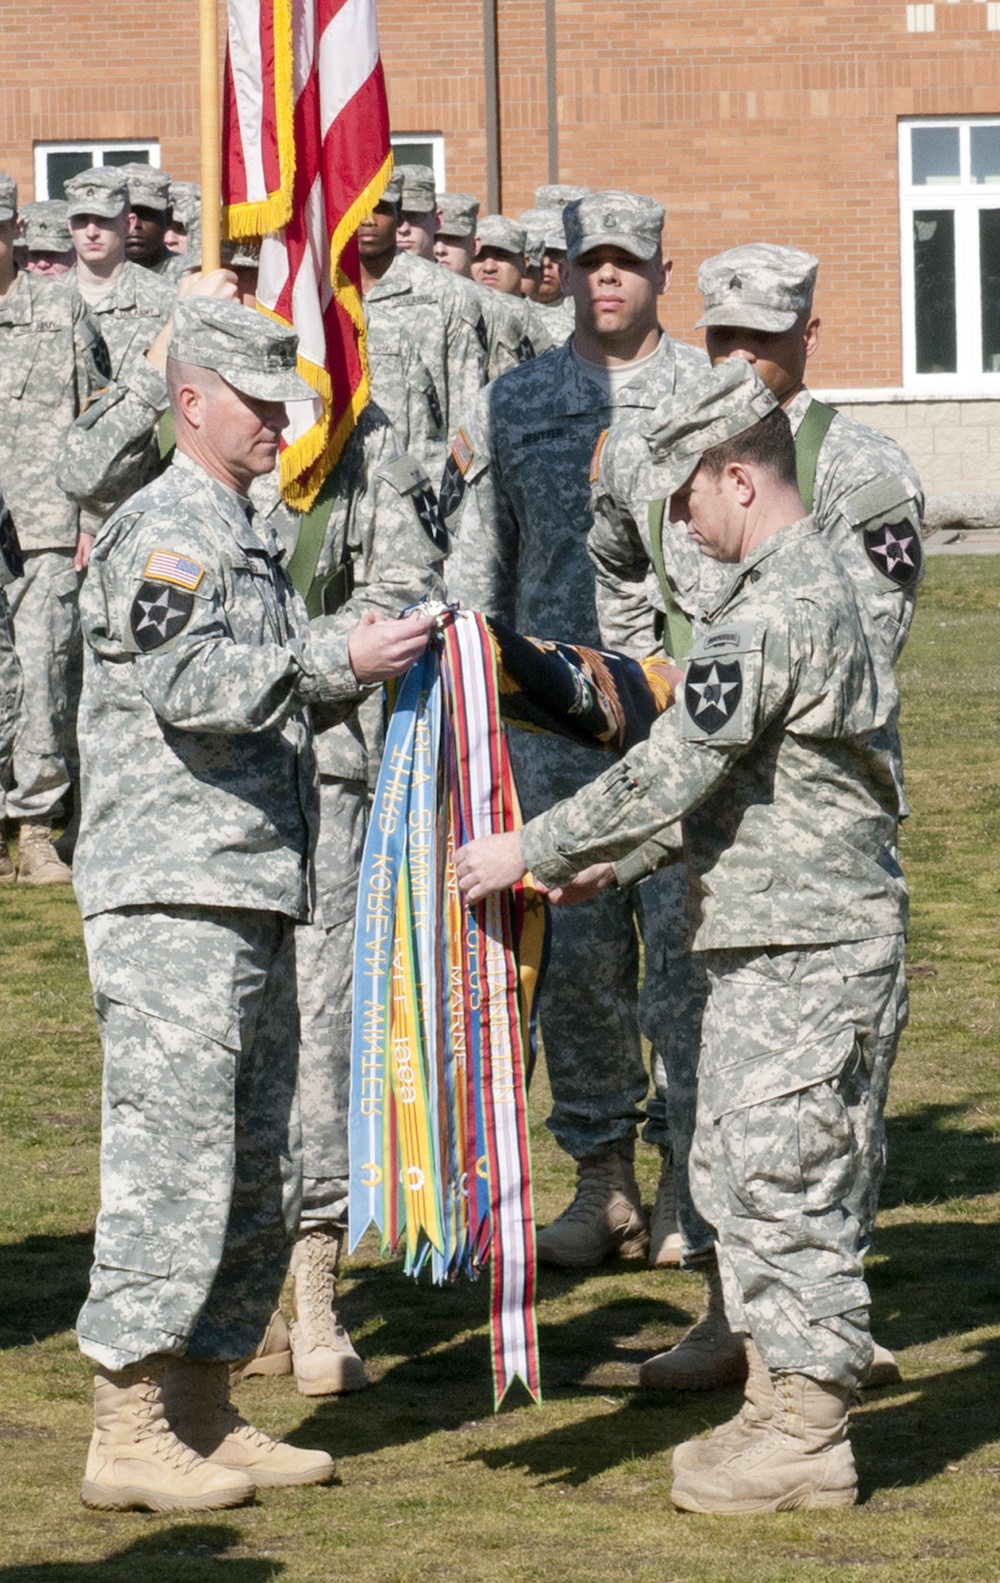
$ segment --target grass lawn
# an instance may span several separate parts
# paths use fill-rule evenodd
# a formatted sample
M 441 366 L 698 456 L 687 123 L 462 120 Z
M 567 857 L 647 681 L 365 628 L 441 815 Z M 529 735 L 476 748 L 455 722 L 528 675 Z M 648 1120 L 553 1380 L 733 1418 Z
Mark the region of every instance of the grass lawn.
M 825 1583 L 836 1566 L 858 1580 L 987 1583 L 1000 1578 L 1000 1078 L 997 1055 L 1000 799 L 1000 556 L 933 559 L 901 670 L 911 817 L 902 844 L 914 898 L 911 949 L 912 1014 L 890 1097 L 891 1158 L 871 1270 L 874 1333 L 898 1354 L 906 1383 L 867 1399 L 853 1419 L 863 1501 L 855 1510 L 734 1519 L 681 1516 L 669 1504 L 671 1447 L 736 1410 L 733 1393 L 652 1398 L 636 1390 L 638 1362 L 676 1338 L 695 1312 L 699 1289 L 693 1278 L 612 1264 L 587 1277 L 542 1271 L 539 1313 L 545 1405 L 537 1410 L 521 1397 L 493 1416 L 486 1332 L 487 1282 L 440 1291 L 361 1251 L 345 1281 L 344 1316 L 377 1384 L 358 1396 L 308 1403 L 287 1380 L 247 1383 L 238 1401 L 261 1426 L 332 1451 L 341 1482 L 328 1490 L 265 1491 L 256 1506 L 210 1518 L 88 1513 L 77 1499 L 90 1423 L 90 1367 L 75 1352 L 72 1324 L 84 1292 L 97 1194 L 99 1057 L 78 918 L 71 893 L 6 887 L 0 895 L 0 1134 L 5 1142 L 0 1244 L 0 1583 L 231 1579 L 231 1583 L 348 1579 L 352 1583 L 607 1583 Z M 541 1073 L 532 1098 L 538 1217 L 544 1222 L 568 1200 L 572 1171 L 541 1126 L 548 1104 Z M 659 1161 L 644 1150 L 640 1166 L 650 1195 Z

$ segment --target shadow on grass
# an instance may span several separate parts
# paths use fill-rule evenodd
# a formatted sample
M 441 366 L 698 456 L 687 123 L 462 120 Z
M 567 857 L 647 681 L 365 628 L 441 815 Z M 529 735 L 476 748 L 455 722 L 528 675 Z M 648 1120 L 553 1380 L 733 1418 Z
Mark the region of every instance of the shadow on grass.
M 26 1345 L 72 1327 L 86 1294 L 93 1249 L 93 1233 L 81 1233 L 62 1236 L 31 1236 L 18 1243 L 0 1244 L 0 1290 L 4 1293 L 0 1318 L 0 1349 Z
M 163 1528 L 93 1562 L 40 1563 L 0 1568 L 1 1583 L 100 1583 L 109 1576 L 128 1570 L 143 1583 L 194 1583 L 202 1578 L 218 1576 L 216 1562 L 225 1561 L 225 1577 L 235 1583 L 264 1583 L 279 1576 L 285 1569 L 281 1561 L 239 1554 L 244 1539 L 238 1529 L 218 1524 L 192 1523 Z
M 887 1119 L 888 1167 L 881 1198 L 881 1208 L 892 1208 L 902 1204 L 928 1203 L 1000 1192 L 1000 1141 L 992 1130 L 979 1130 L 960 1124 L 969 1115 L 969 1105 L 930 1105 Z
M 852 1438 L 860 1479 L 860 1499 L 867 1500 L 880 1489 L 917 1486 L 959 1463 L 965 1457 L 1000 1440 L 1000 1337 L 964 1345 L 962 1353 L 969 1361 L 954 1368 L 900 1386 L 865 1401 L 865 1410 L 852 1414 Z

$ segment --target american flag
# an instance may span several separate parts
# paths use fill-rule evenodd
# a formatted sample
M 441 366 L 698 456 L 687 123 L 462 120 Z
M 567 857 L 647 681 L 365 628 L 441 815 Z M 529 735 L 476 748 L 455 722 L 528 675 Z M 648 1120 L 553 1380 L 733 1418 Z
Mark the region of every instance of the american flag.
M 291 404 L 280 462 L 285 499 L 302 510 L 311 505 L 369 397 L 356 230 L 362 218 L 379 202 L 391 172 L 388 110 L 379 50 L 374 0 L 228 0 L 229 39 L 223 121 L 223 188 L 226 231 L 229 236 L 263 236 L 257 306 L 299 333 L 299 371 L 317 393 L 316 401 Z

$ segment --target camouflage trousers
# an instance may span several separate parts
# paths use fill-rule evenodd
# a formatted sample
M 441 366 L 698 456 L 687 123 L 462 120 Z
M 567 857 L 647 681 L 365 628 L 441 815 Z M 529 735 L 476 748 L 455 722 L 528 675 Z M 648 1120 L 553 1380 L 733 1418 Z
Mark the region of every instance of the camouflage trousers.
M 547 1124 L 561 1147 L 576 1159 L 613 1149 L 630 1153 L 640 1124 L 646 1119 L 645 1141 L 667 1147 L 672 1137 L 663 1092 L 656 1092 L 645 1114 L 642 1108 L 649 1085 L 642 1055 L 640 1027 L 656 1039 L 662 1069 L 671 1058 L 670 1034 L 677 1030 L 675 1046 L 687 1068 L 697 1063 L 699 1017 L 686 1011 L 689 987 L 682 985 L 678 1002 L 673 994 L 682 980 L 664 966 L 687 936 L 686 875 L 667 868 L 628 892 L 611 887 L 581 906 L 552 909 L 551 954 L 539 1008 L 539 1020 L 553 1100 Z M 508 736 L 525 821 L 577 790 L 608 767 L 608 755 L 561 739 L 512 730 Z M 642 934 L 648 964 L 640 991 L 638 929 Z
M 294 923 L 280 914 L 244 909 L 126 907 L 86 919 L 85 938 L 104 1051 L 100 1208 L 90 1289 L 77 1325 L 81 1351 L 113 1370 L 155 1354 L 181 1354 L 200 1359 L 239 1359 L 254 1350 L 277 1301 L 300 1208 L 301 1164 L 296 1076 L 298 1032 Z
M 12 820 L 42 820 L 54 815 L 75 774 L 75 689 L 73 678 L 74 658 L 81 646 L 78 607 L 79 576 L 72 567 L 73 550 L 28 551 L 24 556 L 24 576 L 9 586 L 9 599 L 14 620 L 15 644 L 22 671 L 24 688 L 19 730 L 13 758 L 13 789 L 5 795 L 4 812 Z
M 679 862 L 662 869 L 638 887 L 644 944 L 644 976 L 639 1001 L 640 1026 L 651 1045 L 650 1069 L 654 1093 L 647 1107 L 648 1119 L 643 1133 L 644 1141 L 669 1148 L 673 1166 L 677 1200 L 677 1221 L 682 1240 L 682 1263 L 692 1269 L 714 1257 L 715 1232 L 695 1207 L 689 1180 L 689 1157 L 696 1124 L 699 1055 L 708 985 L 703 956 L 689 947 L 688 880 L 686 864 Z
M 313 924 L 298 927 L 300 1038 L 300 1083 L 303 1150 L 303 1225 L 322 1223 L 346 1225 L 349 1163 L 348 1134 L 350 1088 L 353 963 L 356 901 L 370 799 L 367 784 L 320 777 L 321 814 L 316 860 L 317 900 Z
M 865 1233 L 861 1218 L 884 1157 L 883 1111 L 892 1056 L 906 1008 L 902 935 L 823 946 L 705 952 L 709 988 L 699 1074 L 698 1121 L 690 1168 L 695 1202 L 716 1231 L 727 1313 L 732 1329 L 750 1334 L 768 1366 L 855 1387 L 870 1365 L 869 1296 L 861 1265 Z
M 14 646 L 13 625 L 6 590 L 0 586 L 0 798 L 11 784 L 13 751 L 23 691 L 20 666 Z

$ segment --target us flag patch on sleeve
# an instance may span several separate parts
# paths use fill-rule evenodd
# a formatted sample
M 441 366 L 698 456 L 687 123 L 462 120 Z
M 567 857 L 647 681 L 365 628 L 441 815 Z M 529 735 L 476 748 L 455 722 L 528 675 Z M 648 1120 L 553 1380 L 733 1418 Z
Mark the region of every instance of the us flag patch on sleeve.
M 159 549 L 153 551 L 147 563 L 143 574 L 145 578 L 172 584 L 192 592 L 198 588 L 205 574 L 205 567 L 174 552 Z
M 473 460 L 474 450 L 464 430 L 460 428 L 455 438 L 451 451 L 451 455 L 463 478 Z

